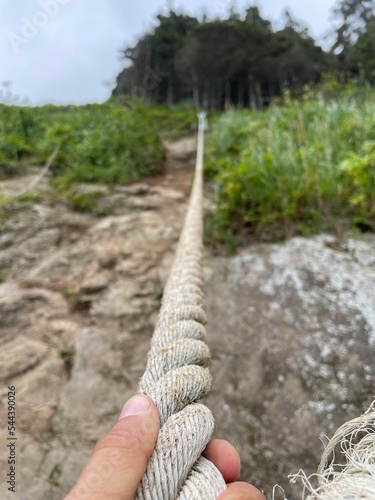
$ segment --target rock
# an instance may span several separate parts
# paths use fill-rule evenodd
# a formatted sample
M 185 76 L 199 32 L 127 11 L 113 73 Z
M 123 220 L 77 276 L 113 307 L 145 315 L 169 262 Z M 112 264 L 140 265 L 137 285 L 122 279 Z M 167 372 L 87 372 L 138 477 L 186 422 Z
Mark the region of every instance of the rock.
M 40 342 L 21 336 L 11 342 L 9 342 L 2 346 L 0 353 L 0 380 L 5 383 L 26 372 L 38 365 L 46 354 L 48 347 Z
M 127 316 L 133 318 L 150 312 L 150 310 L 158 306 L 153 299 L 149 300 L 147 298 L 148 293 L 146 294 L 146 298 L 142 298 L 141 293 L 134 283 L 128 282 L 125 288 L 111 289 L 105 297 L 100 302 L 95 304 L 91 312 L 92 316 L 103 317 L 107 317 L 113 319 L 117 319 L 127 317 Z M 149 288 L 149 292 L 153 292 L 154 288 Z
M 59 356 L 57 351 L 54 351 L 46 361 L 38 365 L 32 372 L 25 376 L 13 381 L 17 388 L 17 403 L 19 407 L 18 419 L 18 431 L 32 435 L 35 440 L 39 439 L 43 442 L 52 436 L 52 420 L 57 410 L 59 398 L 62 389 L 67 382 L 68 378 L 68 374 L 65 368 L 64 362 Z
M 41 254 L 50 250 L 55 249 L 60 239 L 60 231 L 57 229 L 46 229 L 38 232 L 36 236 L 28 237 L 28 231 L 26 231 L 26 236 L 23 234 L 21 239 L 21 231 L 19 236 L 7 234 L 6 248 L 0 251 L 0 263 L 3 262 L 3 265 L 8 268 L 10 277 L 18 277 L 24 270 L 28 269 L 31 265 L 39 260 Z
M 98 206 L 101 212 L 106 213 L 110 213 L 114 215 L 123 215 L 131 212 L 145 210 L 155 210 L 164 206 L 178 202 L 184 201 L 185 195 L 181 192 L 170 189 L 158 187 L 149 187 L 145 189 L 144 184 L 139 187 L 136 186 L 131 189 L 127 188 L 117 188 L 117 192 L 121 189 L 121 194 L 112 194 L 106 197 L 103 197 L 98 200 Z
M 118 192 L 128 196 L 144 196 L 150 193 L 150 185 L 145 183 L 140 183 L 138 182 L 128 186 L 116 186 L 116 192 Z
M 78 449 L 71 449 L 65 461 L 61 461 L 62 469 L 61 476 L 59 480 L 59 488 L 63 495 L 67 495 L 74 485 L 76 481 L 77 477 L 79 473 L 84 467 L 88 461 L 90 457 L 90 453 L 82 451 Z M 61 492 L 60 497 L 56 497 L 56 499 L 61 499 Z
M 88 450 L 98 439 L 108 431 L 116 420 L 127 397 L 133 393 L 125 383 L 110 384 L 93 369 L 84 369 L 86 370 L 75 373 L 62 392 L 58 412 L 54 420 L 54 431 L 61 436 L 62 441 L 67 447 L 82 444 L 84 450 Z M 90 408 L 89 412 L 85 411 L 83 416 L 84 408 Z
M 98 197 L 108 195 L 110 192 L 110 188 L 107 186 L 103 185 L 86 183 L 87 184 L 76 184 L 73 188 L 72 192 L 76 194 L 91 195 L 94 197 Z
M 49 247 L 54 247 L 58 244 L 60 236 L 60 231 L 57 229 L 48 229 L 39 232 L 38 235 L 33 238 L 30 238 L 23 244 L 18 248 L 19 252 L 27 256 L 28 260 L 37 257 L 39 258 L 41 252 L 45 252 Z
M 51 493 L 52 488 L 50 484 L 45 481 L 41 480 L 37 480 L 35 481 L 27 483 L 32 485 L 31 487 L 27 487 L 21 491 L 20 500 L 33 500 L 37 498 L 57 498 L 55 497 L 51 497 L 52 491 Z
M 168 151 L 168 160 L 175 168 L 177 167 L 182 168 L 187 162 L 191 162 L 195 158 L 196 154 L 197 141 L 195 136 L 193 137 L 183 138 L 177 141 L 170 142 L 165 145 Z
M 273 486 L 278 483 L 285 489 L 288 499 L 301 499 L 301 485 L 295 486 L 288 484 L 287 476 L 303 467 L 307 475 L 316 471 L 322 451 L 320 436 L 325 435 L 331 436 L 342 423 L 361 414 L 373 399 L 375 340 L 375 273 L 368 267 L 375 255 L 372 235 L 355 242 L 350 238 L 332 247 L 332 239 L 323 235 L 310 239 L 296 238 L 281 245 L 254 245 L 233 258 L 210 260 L 206 294 L 208 301 L 208 338 L 213 354 L 212 372 L 214 379 L 214 387 L 207 404 L 213 409 L 217 425 L 217 436 L 229 438 L 238 448 L 243 459 L 243 478 L 254 483 L 265 490 L 267 497 L 272 495 Z M 349 243 L 351 252 L 343 252 L 338 248 Z
M 39 180 L 40 175 L 41 170 L 35 169 L 35 175 L 27 175 L 6 180 L 0 182 L 0 192 L 7 196 L 13 197 L 14 196 L 19 196 L 25 193 L 33 185 L 32 191 L 35 192 L 36 188 L 38 192 L 43 192 L 48 191 L 48 187 L 49 188 L 47 179 L 43 178 Z M 27 171 L 30 172 L 30 168 L 28 167 Z M 35 181 L 39 181 L 35 186 Z
M 22 289 L 13 283 L 6 283 L 0 286 L 0 330 L 3 328 L 16 327 L 20 329 L 25 328 L 29 328 L 33 323 L 41 318 L 50 318 L 57 317 L 67 313 L 67 304 L 63 297 L 59 294 L 48 290 L 38 289 Z M 6 330 L 5 336 L 8 334 Z
M 107 273 L 101 273 L 90 277 L 82 283 L 81 291 L 85 293 L 92 294 L 99 292 L 108 288 L 110 280 L 110 275 Z

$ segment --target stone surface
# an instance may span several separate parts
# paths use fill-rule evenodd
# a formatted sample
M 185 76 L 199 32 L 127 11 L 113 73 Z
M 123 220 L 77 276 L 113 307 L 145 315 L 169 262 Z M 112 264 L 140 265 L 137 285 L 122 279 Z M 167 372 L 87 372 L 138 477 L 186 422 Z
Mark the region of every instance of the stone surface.
M 46 345 L 37 341 L 29 339 L 23 336 L 20 336 L 13 341 L 12 341 L 5 344 L 0 352 L 0 379 L 4 381 L 10 380 L 17 376 L 21 375 L 36 366 L 44 357 L 48 349 Z
M 340 424 L 363 413 L 374 397 L 375 271 L 372 265 L 375 255 L 375 236 L 344 238 L 340 241 L 324 235 L 310 239 L 296 238 L 281 245 L 256 245 L 242 251 L 236 258 L 210 260 L 211 276 L 207 285 L 208 313 L 208 340 L 213 352 L 212 372 L 214 380 L 214 388 L 208 399 L 217 421 L 217 435 L 228 437 L 238 448 L 243 459 L 243 478 L 254 482 L 271 496 L 276 482 L 284 488 L 289 499 L 301 499 L 301 485 L 291 487 L 286 476 L 303 468 L 307 474 L 315 473 L 323 447 L 319 438 L 332 435 Z M 359 252 L 364 258 L 358 260 Z

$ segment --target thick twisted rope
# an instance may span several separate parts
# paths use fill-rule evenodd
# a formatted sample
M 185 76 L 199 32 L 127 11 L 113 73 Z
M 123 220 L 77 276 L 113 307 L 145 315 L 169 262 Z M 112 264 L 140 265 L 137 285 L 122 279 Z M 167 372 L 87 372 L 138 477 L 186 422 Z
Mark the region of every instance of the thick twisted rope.
M 211 386 L 211 377 L 207 368 L 211 353 L 204 341 L 206 317 L 203 291 L 202 246 L 203 230 L 203 159 L 205 114 L 200 114 L 199 119 L 198 148 L 195 178 L 187 213 L 177 250 L 175 260 L 164 292 L 162 305 L 153 337 L 146 370 L 139 384 L 139 391 L 151 397 L 159 408 L 161 428 L 155 450 L 149 461 L 147 469 L 137 491 L 137 500 L 172 500 L 176 499 L 213 500 L 226 488 L 223 478 L 214 465 L 203 457 L 202 453 L 211 438 L 214 427 L 214 421 L 210 410 L 203 405 L 195 402 L 208 394 Z

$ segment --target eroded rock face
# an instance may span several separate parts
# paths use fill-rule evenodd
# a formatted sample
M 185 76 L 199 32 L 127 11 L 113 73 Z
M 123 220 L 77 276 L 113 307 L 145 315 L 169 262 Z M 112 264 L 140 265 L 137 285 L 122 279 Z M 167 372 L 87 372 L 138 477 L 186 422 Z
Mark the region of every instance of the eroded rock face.
M 322 448 L 319 438 L 332 435 L 338 426 L 363 412 L 373 400 L 375 340 L 375 237 L 345 238 L 340 242 L 329 236 L 321 236 L 311 239 L 296 238 L 282 245 L 257 245 L 230 259 L 217 259 L 212 265 L 207 289 L 208 309 L 208 339 L 213 352 L 212 372 L 214 379 L 214 389 L 208 399 L 217 420 L 217 434 L 227 436 L 237 445 L 243 458 L 243 477 L 266 489 L 269 497 L 276 482 L 286 490 L 287 498 L 301 499 L 301 488 L 288 485 L 286 477 L 302 468 L 309 474 L 316 472 Z
M 95 442 L 114 424 L 126 399 L 133 395 L 145 367 L 150 340 L 184 215 L 191 178 L 192 164 L 180 162 L 193 158 L 194 141 L 173 147 L 166 176 L 126 188 L 122 194 L 129 198 L 116 215 L 101 218 L 69 212 L 65 207 L 37 205 L 19 210 L 0 233 L 0 263 L 7 262 L 7 281 L 0 286 L 0 421 L 4 423 L 6 387 L 10 384 L 17 387 L 17 428 L 18 432 L 17 499 L 60 499 L 69 491 L 87 460 Z M 301 499 L 301 488 L 291 488 L 286 476 L 304 467 L 307 473 L 315 471 L 323 448 L 319 440 L 324 434 L 331 435 L 338 425 L 362 412 L 373 396 L 375 333 L 374 301 L 375 261 L 374 236 L 359 238 L 350 235 L 339 241 L 327 236 L 310 239 L 295 239 L 283 245 L 254 245 L 230 259 L 214 257 L 207 252 L 206 263 L 208 316 L 208 342 L 213 354 L 211 370 L 215 385 L 207 401 L 217 420 L 216 435 L 229 439 L 237 445 L 243 460 L 243 479 L 253 481 L 269 495 L 276 482 L 284 487 L 290 500 Z M 0 446 L 0 469 L 6 468 L 6 446 Z M 1 498 L 13 500 L 14 494 L 1 491 Z M 104 189 L 102 195 L 109 198 L 112 194 Z

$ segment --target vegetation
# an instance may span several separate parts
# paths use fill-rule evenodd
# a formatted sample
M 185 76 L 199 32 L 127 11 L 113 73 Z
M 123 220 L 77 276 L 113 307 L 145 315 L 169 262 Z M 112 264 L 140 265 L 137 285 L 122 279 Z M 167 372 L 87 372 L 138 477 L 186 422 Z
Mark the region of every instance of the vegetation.
M 142 97 L 148 103 L 165 103 L 170 106 L 187 99 L 193 100 L 197 107 L 215 108 L 220 109 L 231 104 L 245 105 L 257 108 L 274 96 L 280 95 L 283 88 L 289 85 L 293 87 L 312 81 L 316 81 L 321 71 L 328 68 L 329 58 L 315 43 L 306 30 L 297 25 L 288 12 L 286 16 L 285 27 L 274 33 L 270 22 L 262 18 L 257 7 L 249 7 L 244 18 L 232 10 L 227 19 L 199 22 L 198 19 L 171 11 L 168 16 L 157 15 L 158 24 L 153 33 L 147 34 L 139 40 L 135 47 L 123 50 L 124 57 L 132 63 L 119 74 L 113 95 L 125 94 Z
M 197 107 L 227 109 L 232 105 L 250 107 L 254 110 L 267 106 L 275 96 L 280 96 L 287 89 L 297 96 L 305 85 L 320 82 L 322 75 L 328 70 L 336 70 L 343 82 L 359 76 L 371 83 L 375 83 L 375 0 L 340 0 L 333 12 L 337 26 L 333 35 L 334 43 L 330 51 L 325 52 L 310 35 L 307 29 L 294 20 L 287 10 L 284 16 L 284 27 L 275 31 L 270 21 L 263 17 L 258 7 L 252 5 L 243 13 L 237 12 L 233 5 L 224 19 L 199 19 L 171 11 L 166 15 L 157 15 L 157 25 L 153 31 L 143 36 L 134 47 L 124 49 L 123 53 L 129 64 L 119 75 L 113 95 L 130 95 L 143 98 L 148 103 L 173 105 L 187 99 L 193 101 Z
M 74 182 L 126 183 L 154 172 L 162 156 L 162 148 L 161 139 L 155 123 L 149 121 L 146 108 L 141 104 L 135 104 L 127 108 L 109 103 L 102 105 L 92 105 L 84 107 L 73 107 L 64 108 L 49 106 L 33 109 L 8 106 L 1 106 L 0 111 L 2 116 L 0 134 L 0 172 L 3 176 L 15 173 L 26 164 L 44 164 L 56 147 L 60 146 L 59 153 L 54 161 L 52 171 L 54 175 L 59 177 L 59 182 L 67 186 Z
M 128 183 L 145 176 L 154 174 L 163 156 L 163 139 L 186 134 L 196 122 L 196 111 L 190 106 L 180 106 L 171 111 L 162 106 L 150 108 L 138 100 L 121 99 L 101 105 L 97 104 L 81 107 L 71 106 L 67 107 L 47 106 L 34 108 L 0 105 L 0 178 L 26 172 L 26 166 L 44 164 L 59 145 L 61 147 L 53 163 L 52 172 L 64 188 L 75 182 L 103 183 L 107 184 Z
M 352 227 L 367 230 L 374 229 L 375 201 L 375 91 L 370 85 L 342 84 L 332 76 L 325 76 L 323 85 L 305 90 L 299 99 L 292 98 L 291 91 L 285 91 L 282 99 L 275 98 L 268 109 L 256 112 L 240 108 L 215 118 L 213 131 L 208 142 L 206 165 L 208 178 L 213 182 L 216 210 L 208 222 L 211 236 L 227 242 L 236 242 L 251 234 L 262 239 L 276 239 L 294 234 L 310 234 L 318 230 L 332 228 L 339 219 L 349 221 Z M 163 153 L 162 139 L 188 134 L 196 121 L 195 112 L 190 106 L 180 105 L 169 112 L 165 107 L 151 106 L 119 96 L 116 101 L 101 105 L 62 108 L 50 106 L 35 109 L 1 106 L 0 112 L 8 118 L 1 123 L 0 172 L 3 177 L 26 171 L 31 164 L 43 164 L 59 144 L 60 148 L 50 171 L 53 190 L 49 192 L 30 191 L 15 199 L 0 195 L 0 219 L 7 217 L 6 207 L 15 203 L 66 202 L 73 210 L 106 216 L 99 202 L 102 191 L 92 187 L 88 190 L 76 188 L 75 184 L 84 182 L 108 184 L 127 183 L 156 172 Z
M 73 191 L 69 191 L 67 198 L 68 203 L 72 209 L 78 212 L 88 213 L 92 213 L 98 215 L 106 215 L 101 213 L 100 212 L 97 202 L 97 198 L 102 194 L 93 192 L 91 193 L 77 193 Z
M 373 84 L 375 83 L 375 0 L 342 0 L 334 11 L 335 16 L 338 20 L 338 27 L 336 31 L 336 39 L 332 49 L 338 53 L 337 60 L 337 66 L 340 72 L 360 77 Z
M 197 122 L 195 109 L 187 103 L 170 110 L 162 106 L 150 107 L 138 100 L 120 97 L 102 105 L 96 104 L 82 107 L 70 106 L 66 107 L 48 106 L 34 108 L 0 105 L 0 180 L 14 176 L 27 174 L 30 167 L 44 165 L 59 147 L 49 172 L 49 178 L 52 190 L 42 193 L 35 189 L 16 198 L 10 196 L 0 195 L 0 222 L 6 218 L 7 212 L 6 208 L 18 203 L 65 202 L 74 210 L 99 215 L 105 215 L 98 205 L 99 191 L 91 190 L 88 194 L 75 189 L 76 183 L 126 184 L 157 173 L 164 155 L 163 140 L 185 135 L 193 130 Z
M 336 99 L 327 98 L 325 93 L 307 92 L 302 100 L 293 102 L 287 92 L 282 104 L 263 112 L 235 111 L 222 116 L 217 122 L 209 143 L 207 155 L 207 174 L 213 182 L 216 210 L 209 223 L 211 233 L 229 242 L 237 236 L 252 234 L 263 239 L 272 239 L 297 233 L 307 234 L 322 229 L 327 229 L 327 223 L 336 224 L 338 218 L 358 220 L 365 227 L 374 227 L 375 205 L 375 90 L 369 87 L 358 92 L 357 87 L 350 86 Z M 332 88 L 331 81 L 326 88 Z
M 0 284 L 4 283 L 5 282 L 7 278 L 5 274 L 3 272 L 1 273 L 0 274 Z
M 0 227 L 6 217 L 6 209 L 8 205 L 12 202 L 12 198 L 6 195 L 0 193 Z
M 17 201 L 21 203 L 40 203 L 48 199 L 46 196 L 36 190 L 31 190 L 17 197 Z
M 339 219 L 349 221 L 353 227 L 365 230 L 374 229 L 375 203 L 375 0 L 341 0 L 335 10 L 337 24 L 332 51 L 324 52 L 305 29 L 286 11 L 283 29 L 275 30 L 254 5 L 242 15 L 232 8 L 225 19 L 201 20 L 171 11 L 167 16 L 159 15 L 154 31 L 143 36 L 135 46 L 124 50 L 124 55 L 131 63 L 119 75 L 112 99 L 101 105 L 32 108 L 0 105 L 0 179 L 26 172 L 30 165 L 43 165 L 56 152 L 49 174 L 54 191 L 50 193 L 31 192 L 17 198 L 17 202 L 64 201 L 74 210 L 105 215 L 98 202 L 102 191 L 74 189 L 77 183 L 125 184 L 156 173 L 163 156 L 163 140 L 188 134 L 196 125 L 196 108 L 237 109 L 217 118 L 207 151 L 207 173 L 213 183 L 216 210 L 209 222 L 211 235 L 229 241 L 251 234 L 266 240 L 294 234 L 307 234 L 334 226 Z M 0 194 L 0 220 L 5 217 L 7 205 L 15 201 Z

